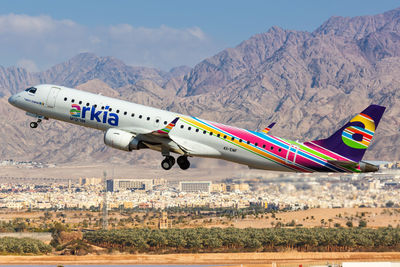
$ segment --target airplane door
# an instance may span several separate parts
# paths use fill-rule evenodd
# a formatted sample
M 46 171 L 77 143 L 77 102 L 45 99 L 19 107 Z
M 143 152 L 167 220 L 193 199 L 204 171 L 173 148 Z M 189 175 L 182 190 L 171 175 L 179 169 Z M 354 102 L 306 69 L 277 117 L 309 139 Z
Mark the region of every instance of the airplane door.
M 300 147 L 291 144 L 288 150 L 286 157 L 286 162 L 291 163 L 295 163 L 297 154 L 298 152 L 298 148 Z
M 55 106 L 56 100 L 59 93 L 61 89 L 56 87 L 52 87 L 48 95 L 46 103 L 47 103 L 47 107 L 54 108 Z

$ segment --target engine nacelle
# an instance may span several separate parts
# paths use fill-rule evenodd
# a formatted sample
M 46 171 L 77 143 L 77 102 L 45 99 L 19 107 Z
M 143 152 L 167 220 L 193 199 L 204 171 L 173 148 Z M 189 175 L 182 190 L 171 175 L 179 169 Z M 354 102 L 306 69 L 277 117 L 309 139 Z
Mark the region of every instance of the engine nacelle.
M 141 148 L 145 148 L 146 146 L 139 141 L 134 135 L 128 132 L 121 130 L 113 128 L 110 128 L 105 132 L 104 137 L 104 143 L 109 146 L 118 149 L 122 150 L 127 151 L 137 150 Z

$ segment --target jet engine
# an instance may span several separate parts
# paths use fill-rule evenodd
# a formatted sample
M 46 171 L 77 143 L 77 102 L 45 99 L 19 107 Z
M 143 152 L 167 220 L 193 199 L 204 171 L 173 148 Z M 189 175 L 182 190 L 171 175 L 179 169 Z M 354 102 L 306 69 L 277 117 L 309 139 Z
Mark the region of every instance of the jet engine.
M 121 130 L 113 128 L 109 128 L 105 133 L 104 136 L 104 143 L 109 146 L 118 149 L 126 151 L 138 150 L 142 148 L 146 148 L 146 146 L 134 135 L 128 132 Z

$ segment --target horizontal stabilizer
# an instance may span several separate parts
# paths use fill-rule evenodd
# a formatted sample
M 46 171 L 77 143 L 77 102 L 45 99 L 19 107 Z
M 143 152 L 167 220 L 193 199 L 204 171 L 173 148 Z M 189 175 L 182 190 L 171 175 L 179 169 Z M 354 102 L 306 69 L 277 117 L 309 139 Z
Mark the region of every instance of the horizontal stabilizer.
M 361 168 L 359 169 L 363 172 L 375 172 L 379 170 L 379 167 L 370 163 L 362 161 L 358 163 L 356 162 L 340 160 L 328 160 L 328 164 L 329 163 L 338 167 L 349 168 Z
M 328 160 L 328 164 L 329 163 L 336 166 L 340 167 L 349 168 L 356 168 L 358 167 L 358 163 L 357 162 L 341 160 Z

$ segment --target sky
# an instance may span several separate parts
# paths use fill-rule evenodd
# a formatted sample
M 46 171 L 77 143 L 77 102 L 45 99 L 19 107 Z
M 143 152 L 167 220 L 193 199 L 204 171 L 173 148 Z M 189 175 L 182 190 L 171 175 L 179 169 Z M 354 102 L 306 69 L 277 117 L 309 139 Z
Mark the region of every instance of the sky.
M 129 65 L 154 67 L 167 71 L 171 68 L 182 65 L 192 66 L 228 47 L 234 47 L 255 34 L 265 32 L 272 26 L 278 26 L 285 29 L 305 31 L 313 31 L 331 16 L 341 16 L 348 17 L 378 14 L 399 7 L 400 2 L 391 0 L 337 0 L 333 1 L 323 0 L 251 0 L 247 1 L 225 0 L 203 0 L 199 1 L 181 0 L 148 0 L 144 1 L 128 0 L 105 1 L 101 0 L 71 0 L 65 1 L 43 0 L 2 0 L 0 7 L 0 67 L 18 66 L 26 68 L 30 71 L 42 71 L 54 65 L 65 61 L 81 52 L 92 52 L 99 56 L 114 56 Z

